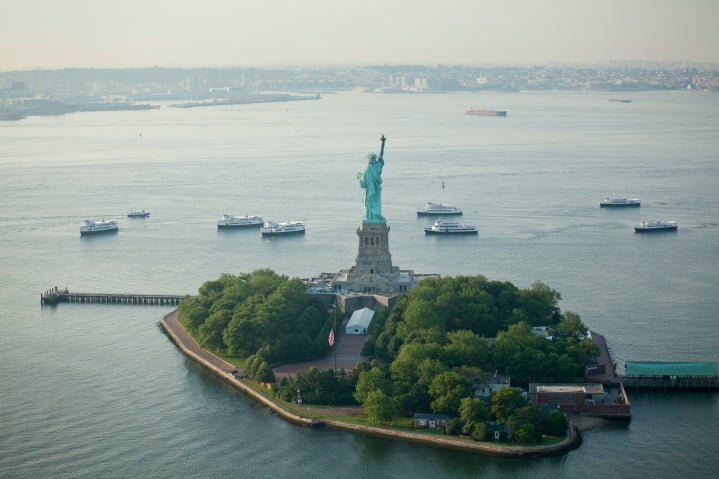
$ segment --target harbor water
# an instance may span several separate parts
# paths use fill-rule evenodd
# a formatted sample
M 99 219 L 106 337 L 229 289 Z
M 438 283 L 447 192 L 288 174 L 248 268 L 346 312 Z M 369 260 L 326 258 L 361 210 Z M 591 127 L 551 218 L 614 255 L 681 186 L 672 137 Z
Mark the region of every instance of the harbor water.
M 719 441 L 719 396 L 715 393 L 629 392 L 633 416 L 630 423 L 608 423 L 583 433 L 584 444 L 567 454 L 541 458 L 499 459 L 331 431 L 296 427 L 270 414 L 182 355 L 157 324 L 173 307 L 89 304 L 40 305 L 40 294 L 49 288 L 108 293 L 194 294 L 206 280 L 268 267 L 287 276 L 308 277 L 353 266 L 357 251 L 356 229 L 363 215 L 362 192 L 355 177 L 386 135 L 382 213 L 387 219 L 393 264 L 403 269 L 454 276 L 480 274 L 526 287 L 540 280 L 561 293 L 561 310 L 577 312 L 588 327 L 604 335 L 621 374 L 625 361 L 716 361 L 719 353 L 719 94 L 692 92 L 638 92 L 629 103 L 610 102 L 610 93 L 548 92 L 425 94 L 377 94 L 342 92 L 311 101 L 185 109 L 80 113 L 0 123 L 0 364 L 0 478 L 344 477 L 348 478 L 403 477 L 711 477 L 719 464 L 714 447 Z M 463 208 L 463 221 L 478 227 L 479 235 L 458 237 L 424 236 L 432 218 L 418 218 L 415 211 L 430 199 Z M 306 222 L 305 236 L 262 238 L 258 229 L 218 230 L 215 223 L 224 213 Z M 117 234 L 81 237 L 78 229 L 86 219 L 118 219 Z M 642 220 L 677 220 L 678 232 L 635 235 L 633 226 Z M 606 196 L 641 198 L 641 208 L 613 209 L 598 207 Z M 465 115 L 470 107 L 508 110 L 507 118 Z M 142 209 L 152 212 L 148 218 L 127 218 L 128 211 Z

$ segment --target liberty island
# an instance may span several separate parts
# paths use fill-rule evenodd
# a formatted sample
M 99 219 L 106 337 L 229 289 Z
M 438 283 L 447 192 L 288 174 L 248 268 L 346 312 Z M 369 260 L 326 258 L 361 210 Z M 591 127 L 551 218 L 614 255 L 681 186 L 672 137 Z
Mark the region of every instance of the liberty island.
M 340 381 L 336 388 L 349 379 L 349 384 L 357 391 L 353 394 L 355 403 L 363 405 L 354 414 L 366 415 L 370 419 L 370 423 L 385 422 L 391 426 L 394 416 L 404 424 L 408 421 L 412 421 L 412 432 L 395 429 L 389 426 L 381 427 L 336 420 L 331 407 L 318 416 L 306 413 L 307 409 L 303 409 L 303 390 L 308 388 L 300 386 L 300 378 L 306 375 L 313 375 L 312 371 L 327 365 L 326 358 L 292 364 L 289 356 L 300 357 L 289 350 L 285 353 L 280 353 L 279 346 L 271 346 L 267 349 L 262 348 L 253 353 L 257 344 L 256 337 L 252 347 L 247 346 L 248 337 L 242 332 L 253 328 L 258 335 L 263 327 L 250 311 L 246 311 L 236 318 L 232 319 L 222 332 L 222 340 L 210 338 L 219 338 L 217 332 L 208 334 L 209 330 L 199 326 L 206 320 L 201 319 L 201 305 L 207 303 L 208 297 L 189 298 L 181 304 L 178 310 L 165 317 L 162 326 L 178 346 L 189 355 L 224 379 L 230 382 L 284 418 L 297 424 L 315 427 L 321 426 L 351 431 L 454 449 L 501 456 L 515 456 L 527 454 L 556 454 L 577 447 L 581 441 L 576 426 L 565 419 L 559 411 L 553 411 L 562 419 L 546 432 L 554 437 L 547 442 L 536 434 L 519 439 L 524 446 L 503 446 L 492 442 L 484 422 L 472 435 L 472 439 L 455 437 L 458 432 L 450 433 L 446 432 L 444 438 L 420 432 L 419 429 L 444 429 L 449 427 L 446 423 L 451 417 L 444 414 L 434 414 L 415 412 L 413 417 L 406 419 L 406 405 L 402 415 L 398 416 L 400 412 L 398 399 L 384 395 L 382 389 L 375 389 L 370 396 L 375 397 L 379 394 L 386 405 L 381 406 L 383 412 L 378 411 L 373 399 L 360 392 L 360 382 L 367 380 L 366 374 L 372 370 L 374 375 L 389 373 L 376 369 L 379 363 L 369 366 L 365 354 L 374 356 L 370 349 L 366 354 L 363 347 L 361 358 L 358 354 L 360 349 L 354 349 L 355 361 L 347 364 L 346 357 L 341 371 L 337 367 L 337 350 L 341 341 L 349 342 L 359 348 L 374 334 L 371 343 L 375 342 L 378 332 L 382 330 L 385 319 L 378 319 L 379 324 L 373 334 L 369 328 L 375 314 L 385 318 L 402 295 L 409 293 L 416 288 L 421 280 L 430 278 L 440 281 L 439 274 L 419 275 L 410 270 L 402 270 L 392 264 L 391 255 L 389 251 L 389 228 L 386 220 L 382 213 L 382 171 L 385 164 L 385 149 L 386 137 L 382 134 L 380 153 L 368 155 L 368 162 L 365 171 L 356 175 L 363 192 L 362 201 L 364 208 L 364 215 L 357 231 L 359 239 L 358 251 L 354 266 L 347 270 L 342 270 L 337 273 L 321 273 L 316 277 L 306 281 L 307 304 L 322 304 L 334 318 L 334 324 L 329 327 L 326 319 L 323 327 L 318 323 L 319 331 L 311 332 L 305 328 L 302 334 L 311 338 L 316 334 L 318 339 L 326 337 L 324 347 L 317 349 L 316 344 L 312 347 L 314 352 L 306 351 L 309 355 L 321 353 L 329 346 L 329 350 L 334 352 L 334 369 L 328 368 L 326 372 L 332 376 L 334 381 Z M 445 377 L 452 381 L 459 381 L 462 385 L 458 386 L 467 396 L 460 396 L 479 408 L 488 411 L 487 407 L 476 395 L 469 376 L 477 380 L 483 375 L 479 368 L 464 378 L 455 371 L 451 373 L 450 368 L 439 363 L 428 378 L 434 386 L 437 378 Z M 493 286 L 488 284 L 486 278 L 480 276 L 474 279 L 460 277 L 456 286 L 450 286 L 451 278 L 444 280 L 448 289 L 486 290 L 488 296 L 477 295 L 477 297 L 487 297 L 492 294 L 496 294 L 497 287 L 507 287 L 507 282 Z M 270 282 L 282 280 L 269 270 L 242 275 L 238 280 L 237 286 L 253 288 L 255 277 L 259 277 L 263 296 L 271 300 L 272 295 L 266 296 Z M 485 330 L 477 329 L 477 333 L 468 329 L 460 334 L 475 345 L 470 347 L 471 355 L 480 354 L 482 350 L 486 350 L 486 337 L 494 336 L 498 332 L 491 325 Z M 209 343 L 218 349 L 224 349 L 228 358 L 237 356 L 243 358 L 244 367 L 240 367 L 225 359 L 221 359 L 200 346 Z M 227 275 L 211 286 L 209 281 L 200 289 L 206 291 L 224 288 L 234 289 L 235 279 Z M 257 394 L 255 382 L 264 385 L 271 385 L 272 395 Z M 433 410 L 447 411 L 452 410 L 457 414 L 459 397 L 457 397 L 455 406 L 432 406 Z M 314 392 L 312 404 L 334 404 L 334 400 L 328 403 L 320 397 L 322 393 Z M 495 442 L 501 437 L 507 439 L 507 426 L 503 426 L 495 433 Z M 409 406 L 411 410 L 418 411 L 426 410 L 430 407 L 426 399 L 422 399 L 423 405 Z M 432 294 L 432 288 L 440 287 L 438 283 L 424 282 L 425 294 Z M 539 300 L 539 304 L 555 301 L 555 294 L 548 290 L 551 295 Z M 450 330 L 461 329 L 459 322 L 463 319 L 453 319 L 454 323 Z M 200 345 L 186 338 L 185 329 L 196 338 Z M 340 329 L 336 329 L 338 313 L 344 315 Z M 303 312 L 284 312 L 292 317 L 295 313 L 305 318 L 308 309 Z M 518 388 L 506 389 L 503 393 L 518 394 Z M 439 317 L 436 312 L 428 311 L 423 313 L 433 318 Z M 255 297 L 251 291 L 245 291 L 242 296 L 248 298 Z M 458 297 L 457 307 L 462 308 L 465 300 Z M 285 333 L 279 331 L 269 334 L 274 338 Z M 344 324 L 347 330 L 336 340 Z M 342 354 L 346 356 L 349 351 L 344 347 Z M 277 354 L 290 354 L 282 359 Z M 443 334 L 441 325 L 436 333 Z M 590 342 L 584 341 L 584 347 L 589 347 Z M 274 339 L 281 344 L 286 342 L 281 339 Z M 385 361 L 394 363 L 392 359 L 385 357 Z M 460 283 L 472 282 L 462 287 Z M 508 379 L 502 387 L 509 386 Z M 289 337 L 296 337 L 293 330 Z M 294 400 L 298 406 L 290 406 Z M 358 314 L 363 317 L 354 321 Z M 360 341 L 350 340 L 352 336 Z M 269 363 L 276 363 L 273 369 Z M 354 415 L 346 412 L 340 415 Z M 467 360 L 472 361 L 484 361 L 479 359 Z M 287 291 L 283 295 L 293 295 Z M 502 396 L 503 392 L 498 392 L 498 397 Z M 511 284 L 512 292 L 516 288 Z M 286 322 L 289 328 L 292 322 Z M 437 340 L 427 338 L 431 342 Z M 347 375 L 345 367 L 350 371 Z M 273 327 L 268 322 L 267 327 Z M 419 327 L 429 327 L 428 324 Z M 410 331 L 413 326 L 407 326 Z M 453 431 L 457 431 L 455 424 Z M 488 320 L 488 325 L 493 322 Z M 548 303 L 546 307 L 552 306 Z

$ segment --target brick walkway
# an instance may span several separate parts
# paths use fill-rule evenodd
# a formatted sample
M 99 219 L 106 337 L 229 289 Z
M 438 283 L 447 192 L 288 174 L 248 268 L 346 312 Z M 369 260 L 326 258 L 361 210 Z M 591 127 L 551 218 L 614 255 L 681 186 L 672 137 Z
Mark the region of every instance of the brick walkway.
M 164 318 L 165 323 L 186 347 L 216 367 L 228 372 L 235 369 L 242 370 L 216 356 L 203 348 L 188 334 L 178 320 L 178 313 L 176 309 Z M 336 366 L 338 370 L 344 369 L 348 371 L 354 369 L 356 362 L 366 360 L 360 354 L 366 335 L 352 335 L 338 334 L 334 348 L 336 349 Z M 333 349 L 323 358 L 313 361 L 283 365 L 273 369 L 276 377 L 293 376 L 300 372 L 305 372 L 311 367 L 315 367 L 322 372 L 335 367 L 335 350 Z

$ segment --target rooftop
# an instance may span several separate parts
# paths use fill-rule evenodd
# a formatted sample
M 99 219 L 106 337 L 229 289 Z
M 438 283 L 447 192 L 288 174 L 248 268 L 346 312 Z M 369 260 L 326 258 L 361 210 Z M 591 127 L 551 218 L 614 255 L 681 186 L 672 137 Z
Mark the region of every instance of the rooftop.
M 717 362 L 651 362 L 627 361 L 625 367 L 627 376 L 702 376 L 715 377 L 719 376 L 719 370 Z

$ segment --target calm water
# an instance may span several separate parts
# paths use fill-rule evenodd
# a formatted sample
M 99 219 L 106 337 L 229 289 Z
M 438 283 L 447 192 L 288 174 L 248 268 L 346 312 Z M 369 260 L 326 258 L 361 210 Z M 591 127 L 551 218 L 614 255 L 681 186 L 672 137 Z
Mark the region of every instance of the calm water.
M 378 150 L 380 131 L 387 136 L 383 202 L 394 265 L 421 273 L 480 274 L 526 287 L 539 279 L 562 293 L 561 309 L 577 312 L 590 328 L 605 335 L 620 370 L 626 360 L 714 361 L 719 353 L 719 192 L 719 95 L 696 93 L 637 93 L 630 104 L 608 102 L 609 94 L 545 92 L 417 95 L 328 94 L 320 101 L 185 110 L 168 108 L 144 112 L 86 113 L 0 124 L 0 361 L 0 476 L 4 478 L 147 477 L 490 477 L 711 476 L 719 465 L 714 449 L 719 439 L 719 395 L 632 393 L 633 420 L 628 424 L 611 424 L 585 433 L 582 447 L 559 457 L 516 460 L 494 459 L 328 431 L 315 431 L 293 426 L 265 412 L 185 358 L 163 334 L 157 324 L 170 307 L 67 305 L 40 307 L 39 293 L 53 286 L 92 292 L 194 293 L 203 282 L 225 272 L 236 274 L 266 267 L 291 276 L 309 276 L 352 266 L 356 253 L 356 229 L 362 215 L 361 192 L 354 175 L 365 167 L 367 153 Z M 415 212 L 428 198 L 463 207 L 465 222 L 479 226 L 478 238 L 423 237 L 429 219 L 417 219 Z M 217 232 L 214 222 L 223 214 L 261 214 L 274 220 L 301 219 L 308 224 L 303 238 L 262 239 L 257 231 Z M 85 218 L 117 217 L 121 232 L 108 237 L 80 238 L 79 227 Z M 675 234 L 635 235 L 631 227 L 642 219 L 677 220 L 681 227 Z M 640 210 L 604 211 L 597 203 L 606 195 L 642 198 Z M 470 117 L 462 113 L 470 107 L 508 109 L 508 118 Z M 140 207 L 152 212 L 151 218 L 130 220 L 124 214 Z

